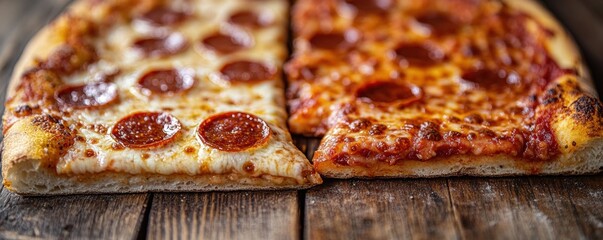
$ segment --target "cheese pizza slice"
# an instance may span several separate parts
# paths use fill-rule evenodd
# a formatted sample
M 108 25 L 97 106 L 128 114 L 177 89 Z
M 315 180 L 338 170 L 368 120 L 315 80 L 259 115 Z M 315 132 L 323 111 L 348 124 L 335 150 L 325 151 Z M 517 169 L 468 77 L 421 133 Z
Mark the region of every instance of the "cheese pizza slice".
M 4 140 L 2 167 L 5 188 L 15 192 L 32 195 L 121 192 L 234 190 L 255 189 L 304 188 L 321 183 L 321 179 L 304 156 L 293 144 L 287 129 L 284 90 L 280 67 L 286 56 L 287 3 L 279 0 L 254 1 L 230 0 L 161 1 L 157 0 L 100 1 L 82 0 L 72 5 L 68 11 L 40 32 L 29 44 L 17 66 L 10 87 L 3 122 Z
M 325 135 L 313 160 L 317 171 L 325 176 L 341 178 L 356 177 L 428 177 L 454 175 L 470 175 L 491 176 L 527 174 L 576 174 L 600 172 L 603 168 L 603 106 L 597 97 L 586 69 L 572 40 L 554 19 L 535 1 L 503 0 L 412 0 L 325 0 L 303 0 L 297 2 L 293 14 L 295 41 L 293 58 L 286 67 L 289 79 L 288 102 L 291 116 L 289 122 L 292 132 L 316 136 Z

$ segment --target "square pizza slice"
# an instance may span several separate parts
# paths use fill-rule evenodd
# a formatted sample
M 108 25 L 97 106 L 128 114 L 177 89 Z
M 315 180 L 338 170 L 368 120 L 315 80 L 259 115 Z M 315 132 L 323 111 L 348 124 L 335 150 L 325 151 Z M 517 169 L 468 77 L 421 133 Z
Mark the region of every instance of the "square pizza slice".
M 603 106 L 598 99 L 587 71 L 572 40 L 555 19 L 535 1 L 501 0 L 366 0 L 299 0 L 294 8 L 293 19 L 295 37 L 293 58 L 286 67 L 290 86 L 287 93 L 290 112 L 289 124 L 292 131 L 301 134 L 324 137 L 313 159 L 317 172 L 329 177 L 428 177 L 452 175 L 472 175 L 489 176 L 531 174 L 575 174 L 600 172 L 603 168 Z
M 157 0 L 79 0 L 68 11 L 44 29 L 30 42 L 16 68 L 11 83 L 3 119 L 4 140 L 2 167 L 5 187 L 14 192 L 33 195 L 117 192 L 236 190 L 250 189 L 306 188 L 320 183 L 321 179 L 304 156 L 294 145 L 287 129 L 284 90 L 280 68 L 286 56 L 287 3 L 279 0 L 254 1 L 228 0 L 163 1 Z

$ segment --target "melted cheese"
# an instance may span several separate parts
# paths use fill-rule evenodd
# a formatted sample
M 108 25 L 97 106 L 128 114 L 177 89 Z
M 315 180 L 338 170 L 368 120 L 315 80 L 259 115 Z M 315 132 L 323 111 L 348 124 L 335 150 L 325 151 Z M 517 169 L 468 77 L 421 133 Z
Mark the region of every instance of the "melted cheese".
M 500 137 L 511 139 L 518 137 L 513 131 L 518 129 L 528 134 L 534 133 L 532 128 L 538 117 L 536 106 L 547 84 L 554 80 L 556 72 L 542 72 L 559 68 L 550 56 L 544 39 L 549 38 L 544 27 L 519 10 L 505 6 L 499 1 L 482 0 L 478 1 L 393 1 L 392 5 L 376 15 L 360 11 L 342 1 L 308 1 L 298 1 L 293 15 L 296 38 L 294 42 L 294 57 L 286 68 L 289 78 L 291 115 L 289 122 L 292 132 L 310 135 L 327 135 L 321 146 L 323 152 L 360 154 L 358 149 L 369 149 L 377 153 L 385 152 L 376 145 L 392 147 L 400 139 L 409 139 L 412 143 L 421 137 L 417 130 L 406 130 L 406 124 L 419 126 L 424 122 L 437 124 L 437 135 L 463 134 L 447 143 L 452 145 L 461 139 L 471 138 L 467 144 L 470 152 L 481 154 L 498 142 Z M 408 105 L 390 104 L 385 106 L 359 101 L 355 95 L 357 90 L 374 81 L 391 81 L 408 83 L 420 87 L 424 92 L 421 100 Z M 420 66 L 405 58 L 404 53 L 397 52 L 400 47 L 418 45 L 429 49 L 430 58 L 436 63 Z M 456 22 L 454 33 L 438 35 L 437 28 L 419 21 L 430 14 L 443 15 L 454 20 L 445 20 L 445 24 Z M 505 70 L 504 80 L 490 86 L 469 81 L 470 73 L 484 69 L 493 71 L 496 79 L 499 70 Z M 326 49 L 314 45 L 314 36 L 325 33 L 344 33 L 348 43 Z M 380 134 L 370 134 L 366 131 L 350 132 L 349 123 L 359 119 L 366 119 L 386 126 L 387 130 Z M 435 151 L 417 157 L 424 160 L 435 156 Z M 351 42 L 347 35 L 351 32 L 359 35 Z M 410 58 L 420 54 L 419 50 L 411 49 Z M 484 139 L 476 140 L 468 135 L 485 135 Z M 491 77 L 477 74 L 476 80 Z M 519 154 L 509 149 L 510 156 Z M 349 152 L 352 145 L 358 150 Z M 446 56 L 437 58 L 438 53 Z M 429 145 L 421 149 L 431 149 Z
M 294 178 L 301 182 L 305 181 L 302 171 L 312 170 L 303 154 L 292 145 L 290 136 L 286 129 L 286 114 L 284 107 L 283 85 L 279 70 L 273 79 L 251 84 L 230 84 L 219 75 L 219 69 L 223 64 L 236 60 L 249 60 L 261 62 L 275 69 L 280 69 L 286 54 L 284 44 L 287 3 L 279 0 L 261 1 L 248 4 L 235 0 L 220 1 L 216 0 L 199 0 L 195 1 L 177 1 L 170 3 L 174 9 L 181 8 L 191 12 L 191 17 L 176 27 L 157 28 L 137 20 L 115 24 L 94 41 L 100 60 L 83 72 L 64 78 L 65 84 L 81 84 L 94 81 L 93 75 L 120 71 L 113 81 L 118 85 L 119 101 L 102 109 L 74 110 L 70 115 L 65 117 L 68 122 L 81 124 L 77 134 L 86 140 L 77 142 L 60 160 L 56 167 L 56 172 L 64 174 L 79 174 L 111 171 L 131 173 L 184 174 L 194 175 L 207 173 L 218 174 L 237 172 L 259 176 L 268 175 Z M 239 152 L 223 152 L 205 145 L 197 136 L 197 128 L 201 122 L 214 114 L 229 111 L 241 111 L 253 114 L 267 122 L 273 132 L 265 145 Z M 116 142 L 110 135 L 111 127 L 118 121 L 131 113 L 141 111 L 165 111 L 176 117 L 183 124 L 180 133 L 171 144 L 155 149 L 126 149 L 117 150 L 112 147 Z M 137 87 L 137 80 L 148 71 L 166 68 L 182 69 L 194 74 L 195 82 L 192 88 L 171 96 L 143 95 Z M 189 42 L 189 47 L 183 52 L 163 58 L 145 57 L 131 47 L 135 40 L 157 34 L 174 33 L 182 34 Z M 215 54 L 200 46 L 200 39 L 221 30 L 236 31 L 253 39 L 253 47 L 228 55 Z M 249 29 L 227 24 L 228 16 L 242 10 L 252 10 L 261 15 L 270 16 L 273 20 L 270 25 L 255 29 Z M 249 162 L 253 163 L 254 173 L 246 173 L 242 166 Z M 91 150 L 95 152 L 94 156 L 85 156 Z

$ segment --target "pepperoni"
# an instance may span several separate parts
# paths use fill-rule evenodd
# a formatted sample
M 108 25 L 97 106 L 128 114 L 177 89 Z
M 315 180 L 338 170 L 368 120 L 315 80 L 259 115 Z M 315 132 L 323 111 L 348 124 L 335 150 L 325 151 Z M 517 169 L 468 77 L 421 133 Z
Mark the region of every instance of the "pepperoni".
M 230 16 L 229 20 L 228 20 L 230 23 L 242 26 L 249 27 L 260 27 L 265 26 L 270 24 L 270 20 L 264 17 L 260 17 L 259 15 L 254 12 L 250 11 L 241 11 Z
M 272 79 L 275 74 L 275 70 L 261 63 L 250 61 L 243 60 L 229 63 L 223 66 L 220 71 L 225 79 L 230 82 L 244 82 L 248 83 L 253 82 L 258 82 Z
M 350 47 L 357 40 L 357 36 L 352 32 L 348 33 L 334 32 L 328 33 L 317 33 L 310 38 L 309 41 L 310 44 L 313 48 L 330 50 L 328 49 L 344 49 Z
M 207 48 L 211 50 L 215 51 L 219 53 L 226 54 L 232 53 L 250 47 L 251 44 L 249 40 L 234 36 L 220 33 L 216 33 L 202 40 L 202 44 Z
M 181 128 L 180 122 L 173 116 L 164 112 L 138 112 L 125 117 L 117 122 L 111 131 L 112 137 L 118 142 L 129 148 L 149 148 L 160 147 L 172 141 Z
M 157 7 L 145 13 L 139 17 L 142 20 L 150 23 L 156 25 L 172 25 L 177 24 L 183 22 L 187 18 L 188 14 L 184 12 L 171 9 L 164 7 Z
M 192 74 L 186 71 L 181 70 L 169 69 L 164 70 L 157 70 L 149 72 L 139 79 L 138 83 L 140 88 L 145 95 L 150 95 L 150 93 L 165 94 L 172 94 L 184 91 L 191 88 L 194 83 L 194 78 Z
M 141 52 L 144 56 L 151 57 L 162 57 L 174 54 L 179 53 L 185 50 L 188 45 L 187 40 L 180 34 L 172 34 L 165 37 L 155 37 L 140 39 L 134 42 L 133 47 L 137 50 Z
M 375 103 L 396 103 L 402 105 L 408 105 L 421 99 L 422 95 L 422 91 L 420 87 L 407 83 L 403 83 L 387 81 L 378 81 L 376 82 L 369 83 L 359 88 L 356 92 L 356 98 L 364 102 Z
M 445 55 L 439 50 L 430 46 L 421 44 L 406 44 L 401 46 L 394 50 L 397 57 L 403 64 L 418 67 L 429 67 L 440 63 L 444 59 Z
M 521 81 L 519 77 L 516 73 L 509 73 L 504 70 L 482 69 L 465 72 L 461 77 L 463 82 L 471 88 L 483 88 L 489 90 L 498 90 L 503 88 L 511 84 L 519 84 Z
M 241 151 L 264 144 L 268 139 L 271 132 L 268 124 L 258 117 L 247 113 L 239 112 L 227 112 L 212 116 L 201 123 L 198 129 L 198 135 L 201 141 L 208 146 L 222 151 L 233 152 Z
M 345 0 L 346 3 L 352 6 L 357 9 L 358 12 L 363 13 L 381 13 L 386 11 L 393 5 L 391 0 Z
M 420 23 L 427 26 L 430 30 L 432 35 L 441 36 L 450 35 L 456 33 L 460 29 L 461 25 L 454 19 L 449 15 L 444 13 L 438 12 L 429 12 L 422 15 L 416 17 L 416 20 Z
M 106 82 L 97 82 L 84 85 L 72 86 L 68 86 L 58 90 L 55 94 L 55 98 L 60 105 L 78 109 L 98 107 L 106 105 L 113 102 L 117 99 L 117 87 L 115 84 Z

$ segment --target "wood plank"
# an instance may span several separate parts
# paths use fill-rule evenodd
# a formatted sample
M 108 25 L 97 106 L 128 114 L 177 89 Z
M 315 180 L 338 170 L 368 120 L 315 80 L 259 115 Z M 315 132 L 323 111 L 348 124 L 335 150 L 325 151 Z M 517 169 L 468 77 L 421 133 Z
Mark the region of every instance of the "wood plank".
M 43 238 L 63 239 L 67 238 L 80 239 L 135 239 L 138 234 L 142 221 L 148 198 L 146 194 L 102 195 L 86 195 L 43 197 L 24 197 L 11 193 L 4 188 L 0 193 L 0 239 Z
M 459 239 L 459 234 L 455 223 L 445 179 L 410 179 L 408 180 L 337 180 L 327 181 L 323 185 L 310 189 L 306 194 L 305 205 L 305 239 Z
M 603 174 L 596 176 L 567 177 L 555 179 L 560 183 L 556 185 L 551 186 L 552 197 L 568 198 L 570 202 L 570 208 L 574 215 L 569 218 L 575 218 L 582 234 L 588 239 L 603 239 L 603 180 Z M 564 215 L 560 217 L 565 219 L 569 215 Z M 563 227 L 563 225 L 558 225 L 558 227 Z M 531 184 L 536 186 L 536 183 Z
M 461 237 L 468 239 L 485 239 L 494 237 L 500 239 L 599 239 L 603 237 L 603 211 L 600 206 L 603 195 L 603 176 L 588 176 L 586 177 L 533 177 L 511 178 L 452 178 L 448 180 L 456 220 L 460 223 Z
M 296 191 L 258 191 L 254 192 L 241 191 L 237 192 L 188 193 L 178 194 L 154 194 L 149 219 L 148 232 L 148 239 L 297 239 L 299 235 L 299 221 L 298 196 Z

